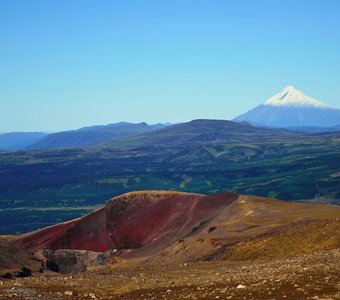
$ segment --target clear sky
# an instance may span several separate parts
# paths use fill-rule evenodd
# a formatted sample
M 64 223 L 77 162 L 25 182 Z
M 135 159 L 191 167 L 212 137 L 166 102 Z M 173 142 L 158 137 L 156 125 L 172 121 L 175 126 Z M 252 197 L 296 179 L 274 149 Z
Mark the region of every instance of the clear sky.
M 262 102 L 288 85 L 293 85 L 307 94 L 336 107 L 340 108 L 340 0 L 133 0 L 39 0 L 0 0 L 0 132 L 17 131 L 53 131 L 78 128 L 87 125 L 112 123 L 119 121 L 142 122 L 178 122 L 201 118 L 230 119 Z

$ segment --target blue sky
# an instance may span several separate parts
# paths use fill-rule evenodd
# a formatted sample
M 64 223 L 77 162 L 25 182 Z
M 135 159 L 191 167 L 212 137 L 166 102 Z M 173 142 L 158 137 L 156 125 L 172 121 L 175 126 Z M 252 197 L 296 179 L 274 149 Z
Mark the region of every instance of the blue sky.
M 119 121 L 142 122 L 178 122 L 201 118 L 230 119 L 262 102 L 288 85 L 294 85 L 307 94 L 336 107 L 340 107 L 340 0 L 233 0 L 126 0 L 122 1 L 52 0 L 1 0 L 0 8 L 0 132 L 15 131 L 53 131 L 78 128 L 86 125 L 105 124 Z

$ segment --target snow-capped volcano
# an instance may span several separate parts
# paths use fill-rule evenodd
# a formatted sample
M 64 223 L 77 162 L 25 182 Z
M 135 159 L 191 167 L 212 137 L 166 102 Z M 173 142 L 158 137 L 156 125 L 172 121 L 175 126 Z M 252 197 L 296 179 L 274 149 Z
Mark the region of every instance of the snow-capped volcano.
M 340 110 L 329 106 L 311 97 L 306 95 L 292 86 L 288 86 L 280 92 L 267 100 L 262 104 L 234 119 L 236 121 L 246 121 L 255 125 L 262 125 L 274 127 L 287 127 L 306 126 L 329 127 L 340 124 Z
M 264 105 L 282 106 L 289 107 L 300 107 L 309 106 L 319 108 L 332 108 L 327 105 L 313 98 L 306 95 L 292 86 L 288 86 L 280 92 L 272 97 L 265 101 Z

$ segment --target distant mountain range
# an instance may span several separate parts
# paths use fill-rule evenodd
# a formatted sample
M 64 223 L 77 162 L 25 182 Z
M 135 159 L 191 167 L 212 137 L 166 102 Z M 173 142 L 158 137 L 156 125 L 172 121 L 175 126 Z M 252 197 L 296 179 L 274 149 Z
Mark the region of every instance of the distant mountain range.
M 309 130 L 302 127 L 325 127 L 327 128 L 340 125 L 340 110 L 329 106 L 311 97 L 307 96 L 300 91 L 291 86 L 288 86 L 279 93 L 275 95 L 262 104 L 247 112 L 235 118 L 234 121 L 245 121 L 258 126 L 295 128 L 302 131 L 307 131 Z M 324 129 L 320 131 L 325 131 Z
M 174 125 L 155 131 L 132 136 L 121 139 L 116 144 L 108 143 L 102 144 L 112 147 L 133 147 L 149 145 L 157 146 L 168 145 L 179 145 L 177 146 L 190 145 L 214 144 L 225 143 L 246 143 L 252 141 L 263 142 L 272 140 L 276 140 L 278 136 L 283 140 L 298 135 L 286 130 L 269 128 L 263 128 L 257 127 L 245 122 L 237 122 L 222 120 L 199 119 L 188 122 Z
M 0 134 L 0 151 L 5 151 L 20 150 L 25 148 L 41 140 L 48 135 L 46 133 L 36 132 L 12 132 L 14 133 L 10 133 Z
M 137 124 L 125 122 L 114 123 L 107 125 L 99 125 L 49 134 L 37 132 L 17 132 L 4 134 L 0 135 L 0 151 L 17 150 L 33 150 L 75 148 L 98 145 L 103 143 L 110 144 L 119 140 L 119 145 L 139 145 L 139 141 L 154 140 L 158 143 L 161 142 L 180 142 L 183 138 L 187 141 L 191 134 L 193 139 L 197 135 L 201 139 L 206 139 L 214 142 L 219 141 L 224 134 L 231 134 L 228 130 L 228 126 L 235 126 L 231 123 L 224 123 L 230 125 L 219 128 L 223 131 L 211 131 L 207 132 L 205 127 L 196 126 L 198 121 L 196 119 L 193 123 L 189 122 L 184 126 L 180 124 L 175 125 L 168 123 L 148 124 L 143 122 Z M 280 128 L 286 131 L 292 131 L 310 133 L 323 133 L 340 131 L 340 110 L 329 106 L 311 97 L 307 96 L 300 91 L 289 85 L 279 93 L 270 98 L 262 104 L 247 112 L 235 118 L 233 121 L 240 122 L 246 122 L 253 125 L 249 134 L 254 134 L 261 140 L 264 133 L 266 136 L 266 131 L 261 130 L 261 134 L 257 134 L 255 127 L 270 128 Z M 191 125 L 193 131 L 188 135 L 187 130 Z M 166 127 L 169 127 L 168 131 L 158 131 Z M 234 132 L 230 138 L 235 137 L 237 140 L 239 137 L 233 136 Z M 161 139 L 157 139 L 159 135 L 163 135 Z M 151 132 L 155 133 L 151 135 L 145 135 Z M 175 133 L 172 137 L 168 133 Z M 244 138 L 247 134 L 241 136 Z
M 121 123 L 112 124 L 104 126 L 97 126 L 82 128 L 78 130 L 60 132 L 48 135 L 43 139 L 26 148 L 32 150 L 51 149 L 72 148 L 88 146 L 99 144 L 106 141 L 112 142 L 116 139 L 129 136 L 152 131 L 159 129 L 144 123 L 132 124 L 134 123 L 119 122 Z
M 127 137 L 138 134 L 153 131 L 170 125 L 170 123 L 161 123 L 148 125 L 147 123 L 137 123 L 119 122 L 107 125 L 97 125 L 88 127 L 84 127 L 79 129 L 48 134 L 39 132 L 17 132 L 2 134 L 0 134 L 0 151 L 31 150 L 54 149 L 84 147 L 99 144 L 106 141 L 113 141 L 119 138 Z

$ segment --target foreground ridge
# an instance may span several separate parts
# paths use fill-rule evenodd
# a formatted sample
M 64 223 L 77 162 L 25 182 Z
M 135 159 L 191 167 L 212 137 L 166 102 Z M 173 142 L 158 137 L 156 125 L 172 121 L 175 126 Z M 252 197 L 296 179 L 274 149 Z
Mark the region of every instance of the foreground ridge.
M 52 226 L 16 237 L 12 240 L 16 245 L 34 251 L 68 249 L 102 252 L 115 250 L 121 257 L 153 257 L 153 261 L 162 261 L 161 257 L 165 256 L 168 260 L 181 261 L 207 259 L 255 259 L 263 257 L 287 257 L 317 250 L 336 248 L 339 243 L 333 236 L 339 224 L 340 207 L 328 205 L 315 205 L 283 201 L 266 198 L 228 193 L 212 195 L 206 195 L 168 191 L 140 191 L 120 195 L 106 202 L 105 206 L 81 218 Z M 291 248 L 287 246 L 293 239 L 295 244 L 300 238 L 300 242 Z M 305 241 L 302 236 L 310 236 L 310 241 Z M 253 252 L 261 245 L 261 252 Z M 315 245 L 305 245 L 315 240 Z M 321 235 L 321 228 L 328 227 Z M 234 249 L 230 255 L 230 246 Z
M 70 297 L 100 299 L 140 299 L 161 297 L 167 299 L 211 299 L 267 299 L 268 295 L 277 299 L 305 299 L 336 298 L 338 294 L 337 279 L 340 258 L 338 233 L 340 229 L 340 206 L 298 203 L 232 193 L 205 195 L 167 191 L 139 191 L 121 195 L 106 202 L 105 206 L 83 217 L 19 236 L 3 239 L 2 247 L 5 251 L 0 252 L 0 265 L 7 268 L 0 276 L 11 277 L 36 275 L 23 280 L 19 278 L 14 281 L 0 281 L 0 299 L 12 297 L 22 298 L 65 299 Z M 20 264 L 10 259 L 12 257 L 23 257 Z M 39 274 L 39 260 L 41 264 L 40 270 L 49 270 Z M 72 273 L 71 277 L 57 273 Z

